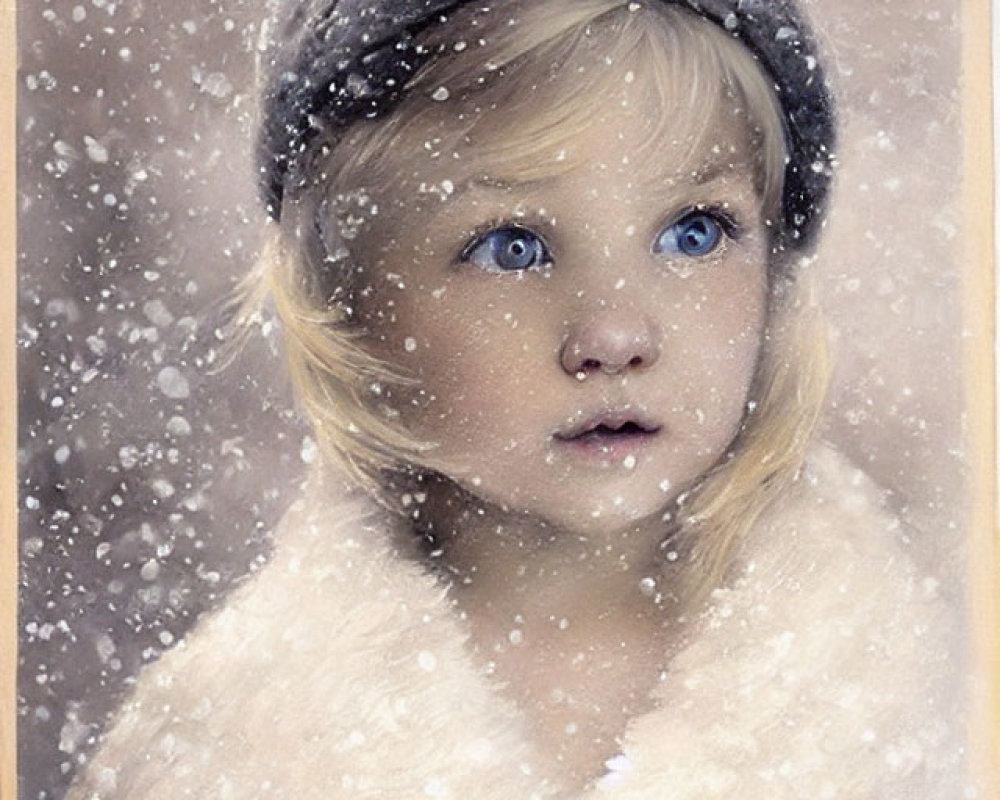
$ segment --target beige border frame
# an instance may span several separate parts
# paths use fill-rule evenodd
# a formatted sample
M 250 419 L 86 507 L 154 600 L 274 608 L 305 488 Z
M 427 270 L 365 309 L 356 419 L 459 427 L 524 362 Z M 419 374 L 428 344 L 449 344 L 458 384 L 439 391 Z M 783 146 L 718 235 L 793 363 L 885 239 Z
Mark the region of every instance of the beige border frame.
M 969 461 L 972 473 L 970 586 L 972 590 L 971 621 L 975 635 L 975 656 L 981 675 L 974 700 L 973 740 L 976 746 L 975 763 L 985 798 L 999 798 L 999 787 L 991 773 L 1000 762 L 1000 544 L 997 515 L 996 398 L 994 344 L 996 340 L 993 217 L 994 195 L 991 102 L 991 17 L 989 4 L 983 0 L 963 0 L 963 125 L 966 132 L 964 202 L 969 232 L 964 279 L 965 379 Z M 17 48 L 15 0 L 0 0 L 0 143 L 0 222 L 0 800 L 16 799 L 17 546 L 16 413 L 16 214 L 15 115 Z
M 974 658 L 979 675 L 973 690 L 970 734 L 974 748 L 973 764 L 984 798 L 1000 798 L 997 773 L 1000 768 L 1000 603 L 1000 533 L 997 514 L 998 477 L 996 407 L 997 364 L 995 354 L 996 335 L 994 193 L 992 58 L 992 32 L 990 3 L 979 0 L 964 0 L 962 7 L 963 35 L 962 72 L 962 125 L 965 132 L 963 202 L 968 233 L 963 276 L 964 378 L 967 445 L 971 482 L 969 585 L 970 589 L 970 622 L 974 637 Z
M 17 607 L 17 563 L 16 397 L 16 204 L 16 134 L 15 111 L 16 89 L 16 0 L 0 0 L 0 144 L 0 243 L 0 800 L 15 800 L 17 773 L 15 768 L 16 736 Z

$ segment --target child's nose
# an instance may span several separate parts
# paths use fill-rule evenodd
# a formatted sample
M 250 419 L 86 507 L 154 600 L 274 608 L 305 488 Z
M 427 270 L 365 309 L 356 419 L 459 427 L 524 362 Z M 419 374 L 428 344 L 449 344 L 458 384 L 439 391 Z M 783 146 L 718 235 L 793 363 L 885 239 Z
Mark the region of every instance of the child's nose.
M 616 374 L 631 370 L 646 369 L 654 365 L 660 356 L 661 344 L 658 329 L 647 317 L 633 310 L 623 309 L 605 309 L 582 319 L 572 327 L 560 353 L 561 366 L 569 374 L 575 376 L 585 376 L 599 371 L 610 374 Z

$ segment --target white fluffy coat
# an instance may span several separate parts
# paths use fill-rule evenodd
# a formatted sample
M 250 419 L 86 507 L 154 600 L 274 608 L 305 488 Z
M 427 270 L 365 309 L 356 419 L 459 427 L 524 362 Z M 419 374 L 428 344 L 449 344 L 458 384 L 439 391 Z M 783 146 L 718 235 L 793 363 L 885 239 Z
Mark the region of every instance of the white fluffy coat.
M 467 634 L 440 582 L 410 560 L 399 557 L 370 502 L 362 498 L 332 499 L 314 487 L 278 528 L 273 560 L 162 660 L 147 669 L 70 798 L 150 800 L 248 798 L 448 798 L 504 800 L 571 796 L 552 781 L 526 734 L 526 722 L 466 652 Z M 689 643 L 673 658 L 654 693 L 655 708 L 630 722 L 614 770 L 585 792 L 586 798 L 681 800 L 744 799 L 940 800 L 962 797 L 965 788 L 960 663 L 949 633 L 957 615 L 940 598 L 934 579 L 920 576 L 906 554 L 905 533 L 897 521 L 879 508 L 878 492 L 865 477 L 829 448 L 817 447 L 793 488 L 764 517 L 743 544 L 733 579 L 716 593 Z

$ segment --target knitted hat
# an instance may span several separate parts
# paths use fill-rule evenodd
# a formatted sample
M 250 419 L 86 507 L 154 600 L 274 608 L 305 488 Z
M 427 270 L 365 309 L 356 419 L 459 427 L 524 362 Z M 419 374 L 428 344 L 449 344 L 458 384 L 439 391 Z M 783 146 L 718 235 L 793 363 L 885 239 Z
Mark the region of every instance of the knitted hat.
M 407 83 L 428 56 L 417 47 L 420 34 L 431 26 L 447 24 L 448 14 L 469 0 L 276 0 L 279 13 L 266 68 L 257 151 L 260 195 L 270 215 L 279 221 L 286 182 L 295 178 L 299 160 L 319 131 L 342 129 L 361 119 L 377 117 L 392 109 L 404 94 Z M 808 247 L 823 218 L 834 162 L 835 123 L 832 98 L 821 67 L 816 42 L 793 0 L 644 0 L 677 4 L 707 19 L 741 41 L 751 51 L 773 83 L 782 113 L 789 159 L 785 175 L 782 225 L 778 232 L 781 245 L 797 249 Z

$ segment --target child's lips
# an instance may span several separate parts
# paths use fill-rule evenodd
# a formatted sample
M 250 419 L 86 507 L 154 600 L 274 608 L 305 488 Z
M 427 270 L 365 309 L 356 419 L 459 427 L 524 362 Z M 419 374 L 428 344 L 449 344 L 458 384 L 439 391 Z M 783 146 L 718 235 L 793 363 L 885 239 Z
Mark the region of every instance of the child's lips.
M 657 434 L 653 432 L 619 433 L 610 433 L 594 431 L 564 441 L 566 445 L 583 454 L 605 460 L 624 460 L 631 456 L 637 456 L 641 451 Z
M 643 417 L 632 415 L 603 414 L 555 435 L 554 439 L 579 454 L 603 460 L 624 460 L 631 456 L 636 456 L 657 437 L 660 430 L 659 425 Z

